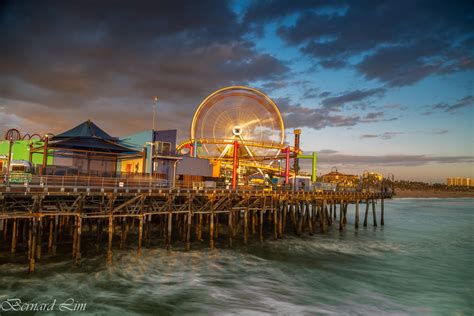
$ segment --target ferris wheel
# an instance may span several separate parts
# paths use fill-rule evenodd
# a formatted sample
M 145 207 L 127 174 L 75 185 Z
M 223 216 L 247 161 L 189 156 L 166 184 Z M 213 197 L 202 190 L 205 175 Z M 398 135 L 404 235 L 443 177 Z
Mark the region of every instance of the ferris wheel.
M 240 143 L 238 155 L 242 159 L 269 159 L 277 157 L 284 145 L 284 124 L 283 119 L 277 106 L 268 96 L 256 89 L 243 86 L 231 86 L 216 91 L 203 100 L 196 111 L 191 124 L 191 139 L 199 143 L 200 147 L 197 153 L 198 157 L 222 159 L 233 156 L 233 149 L 232 142 L 236 141 Z

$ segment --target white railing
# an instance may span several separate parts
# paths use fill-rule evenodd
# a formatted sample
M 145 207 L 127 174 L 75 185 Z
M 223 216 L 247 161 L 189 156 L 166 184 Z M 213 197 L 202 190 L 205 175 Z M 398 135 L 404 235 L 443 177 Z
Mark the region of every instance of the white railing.
M 91 191 L 143 191 L 153 191 L 161 189 L 215 190 L 231 190 L 230 184 L 212 181 L 198 182 L 170 181 L 163 179 L 139 176 L 118 177 L 72 176 L 57 176 L 51 175 L 41 176 L 33 175 L 23 179 L 9 179 L 3 176 L 0 182 L 0 187 L 8 188 L 7 190 L 24 188 L 27 191 L 35 190 L 54 191 L 84 190 Z M 329 189 L 324 186 L 319 185 L 294 188 L 290 185 L 239 185 L 237 190 L 242 191 L 281 191 L 285 192 L 289 191 L 302 192 L 344 192 L 348 193 L 359 192 L 378 193 L 383 192 L 391 194 L 392 190 L 391 186 L 383 185 L 380 184 L 375 186 L 361 185 L 355 188 L 341 187 L 330 187 Z

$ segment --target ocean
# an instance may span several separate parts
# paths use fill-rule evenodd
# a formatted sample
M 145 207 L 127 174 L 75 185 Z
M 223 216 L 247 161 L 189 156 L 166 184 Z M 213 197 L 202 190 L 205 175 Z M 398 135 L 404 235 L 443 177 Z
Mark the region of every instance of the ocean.
M 273 241 L 269 235 L 264 243 L 260 244 L 257 236 L 246 246 L 236 241 L 232 249 L 222 243 L 212 250 L 205 244 L 193 243 L 191 251 L 185 253 L 183 245 L 175 243 L 170 251 L 160 247 L 143 248 L 142 257 L 137 257 L 134 243 L 124 250 L 114 249 L 114 261 L 112 265 L 106 265 L 106 251 L 93 246 L 83 251 L 82 266 L 76 267 L 72 259 L 67 259 L 69 251 L 55 257 L 45 257 L 37 264 L 37 272 L 28 276 L 25 254 L 17 254 L 18 262 L 12 262 L 10 255 L 4 251 L 0 254 L 0 314 L 22 303 L 52 304 L 53 311 L 36 312 L 37 315 L 60 314 L 61 310 L 76 309 L 78 314 L 121 315 L 226 315 L 230 314 L 251 315 L 275 314 L 290 315 L 472 315 L 474 311 L 474 245 L 473 241 L 474 199 L 396 199 L 386 201 L 385 226 L 372 227 L 371 214 L 368 227 L 354 230 L 354 207 L 349 206 L 347 230 L 339 232 L 338 225 L 333 225 L 328 234 L 298 238 L 287 235 L 281 240 Z

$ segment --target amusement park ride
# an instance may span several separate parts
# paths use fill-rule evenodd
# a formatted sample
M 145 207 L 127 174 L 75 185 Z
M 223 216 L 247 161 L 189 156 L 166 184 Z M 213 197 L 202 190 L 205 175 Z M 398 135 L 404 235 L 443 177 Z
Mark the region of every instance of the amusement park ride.
M 256 89 L 243 86 L 231 86 L 216 91 L 203 100 L 195 112 L 191 126 L 191 138 L 183 142 L 177 146 L 177 151 L 195 157 L 208 159 L 226 175 L 231 169 L 231 177 L 232 189 L 236 188 L 241 178 L 253 172 L 258 173 L 267 178 L 271 174 L 283 177 L 285 184 L 289 184 L 290 177 L 294 177 L 298 170 L 298 158 L 309 158 L 313 159 L 312 180 L 316 178 L 316 155 L 308 156 L 297 156 L 302 154 L 299 146 L 301 130 L 294 130 L 295 140 L 293 147 L 285 142 L 285 130 L 283 118 L 277 106 L 268 96 Z M 290 159 L 294 159 L 294 167 L 290 167 Z

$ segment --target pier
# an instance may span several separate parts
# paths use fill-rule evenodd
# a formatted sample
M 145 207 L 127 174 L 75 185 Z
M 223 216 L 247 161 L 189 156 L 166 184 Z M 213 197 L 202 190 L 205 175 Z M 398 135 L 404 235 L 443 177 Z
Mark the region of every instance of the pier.
M 33 178 L 28 184 L 0 184 L 0 252 L 23 252 L 28 262 L 28 272 L 34 272 L 44 253 L 55 255 L 58 246 L 69 247 L 76 264 L 80 265 L 85 242 L 98 244 L 107 243 L 107 252 L 103 258 L 112 263 L 114 249 L 123 248 L 125 244 L 135 243 L 136 255 L 140 255 L 143 247 L 158 239 L 168 249 L 179 243 L 184 245 L 185 250 L 190 250 L 195 242 L 208 243 L 210 248 L 216 247 L 216 242 L 231 247 L 236 243 L 263 242 L 268 239 L 277 240 L 288 234 L 299 236 L 326 233 L 330 226 L 337 225 L 339 230 L 345 230 L 347 223 L 347 208 L 350 203 L 355 205 L 355 228 L 370 225 L 377 226 L 376 204 L 379 205 L 380 225 L 384 225 L 384 199 L 391 198 L 392 192 L 386 188 L 343 191 L 294 190 L 290 187 L 261 188 L 249 189 L 244 187 L 233 190 L 222 188 L 197 188 L 181 186 L 171 187 L 151 178 L 125 179 L 114 178 L 46 176 Z

